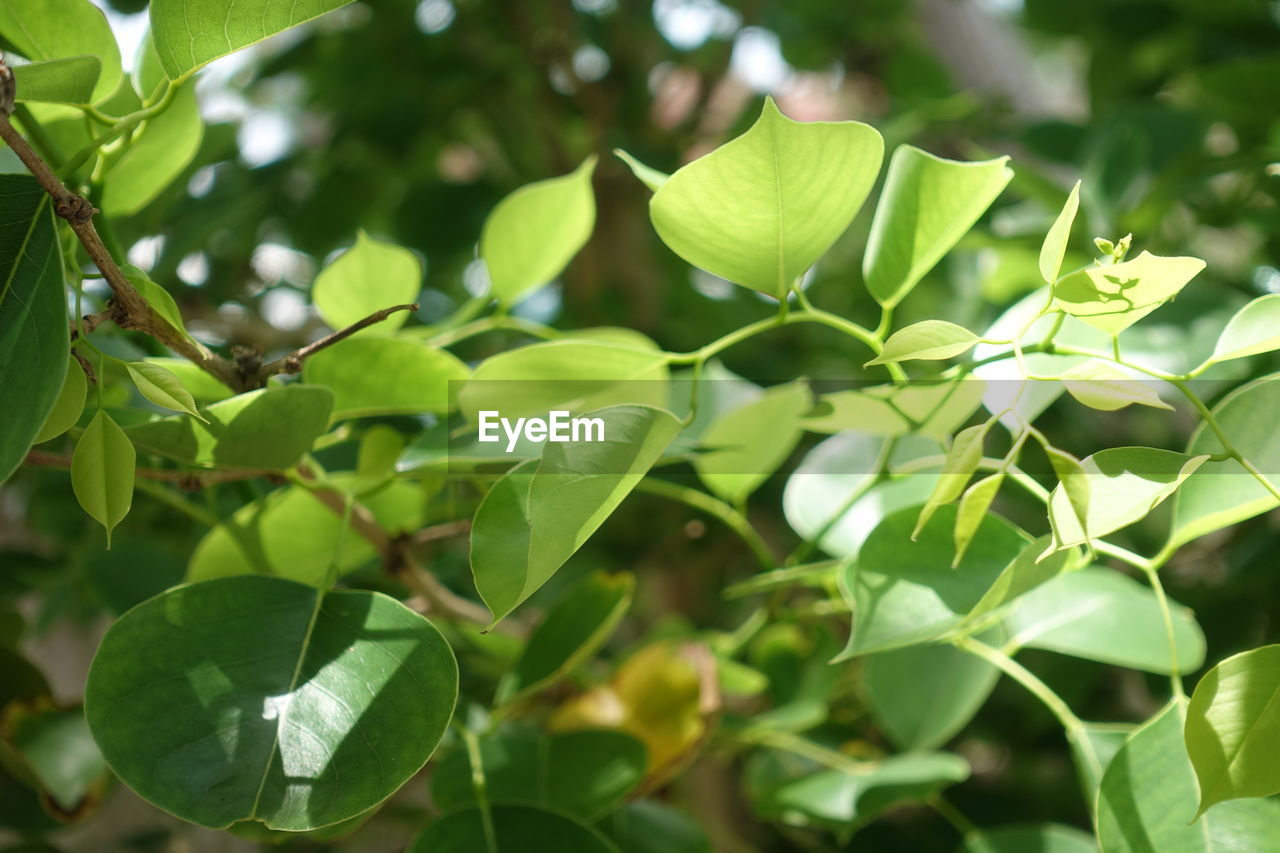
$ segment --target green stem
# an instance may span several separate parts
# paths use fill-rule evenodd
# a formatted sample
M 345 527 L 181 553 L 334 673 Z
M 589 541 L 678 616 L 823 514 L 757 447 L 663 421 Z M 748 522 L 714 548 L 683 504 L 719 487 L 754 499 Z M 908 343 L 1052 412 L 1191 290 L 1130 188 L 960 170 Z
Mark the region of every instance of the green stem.
M 729 504 L 702 491 L 656 478 L 646 477 L 637 484 L 636 490 L 672 500 L 701 511 L 718 519 L 736 533 L 750 549 L 762 566 L 769 571 L 776 566 L 776 559 L 770 549 L 745 516 Z
M 426 339 L 427 344 L 437 347 L 446 347 L 487 332 L 500 330 L 517 331 L 546 340 L 552 340 L 562 337 L 563 333 L 554 328 L 520 318 L 507 315 L 496 315 L 478 319 L 453 328 L 446 329 Z
M 1161 613 L 1169 648 L 1170 662 L 1169 680 L 1173 698 L 1181 700 L 1186 696 L 1180 672 L 1177 644 L 1171 608 L 1157 570 L 1154 566 L 1141 567 L 1154 593 Z
M 131 131 L 144 121 L 165 111 L 172 102 L 179 87 L 178 82 L 170 81 L 156 103 L 122 117 L 113 127 L 96 137 L 87 145 L 68 160 L 56 173 L 64 180 L 72 175 L 103 147 Z
M 983 658 L 1020 684 L 1039 699 L 1067 731 L 1069 735 L 1084 729 L 1084 724 L 1055 692 L 1036 676 L 1008 655 L 999 650 L 971 637 L 966 636 L 957 638 L 952 641 L 957 648 Z
M 838 560 L 828 560 L 815 563 L 776 569 L 760 573 L 746 580 L 730 585 L 723 590 L 722 597 L 732 599 L 767 591 L 799 581 L 831 577 L 844 561 Z
M 488 853 L 498 853 L 498 848 L 487 791 L 487 786 L 479 742 L 474 732 L 460 725 L 459 730 L 466 748 L 471 770 L 471 780 L 478 808 L 481 814 L 483 832 Z

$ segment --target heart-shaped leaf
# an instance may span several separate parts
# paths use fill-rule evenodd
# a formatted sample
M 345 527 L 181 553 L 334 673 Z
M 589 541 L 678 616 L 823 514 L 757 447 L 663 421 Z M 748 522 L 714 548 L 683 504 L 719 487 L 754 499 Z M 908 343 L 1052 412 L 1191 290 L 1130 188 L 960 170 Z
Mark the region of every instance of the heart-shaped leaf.
M 276 578 L 240 576 L 175 588 L 130 610 L 107 630 L 89 673 L 85 711 L 94 737 L 115 774 L 147 801 L 187 821 L 219 829 L 249 819 L 278 830 L 309 831 L 357 816 L 386 799 L 423 766 L 448 725 L 457 695 L 458 671 L 450 646 L 427 620 L 385 595 L 363 591 L 326 591 Z

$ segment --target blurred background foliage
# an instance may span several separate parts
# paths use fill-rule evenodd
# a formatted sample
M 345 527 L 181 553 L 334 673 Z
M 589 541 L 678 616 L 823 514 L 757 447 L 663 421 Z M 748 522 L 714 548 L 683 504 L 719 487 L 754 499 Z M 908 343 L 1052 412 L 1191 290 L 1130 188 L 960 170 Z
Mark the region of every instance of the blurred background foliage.
M 523 302 L 515 312 L 565 328 L 615 324 L 639 329 L 672 351 L 685 351 L 769 313 L 758 295 L 689 268 L 659 242 L 647 220 L 647 191 L 609 151 L 621 146 L 654 167 L 670 171 L 746 129 L 768 92 L 797 120 L 858 118 L 881 129 L 889 148 L 904 141 L 961 160 L 1010 153 L 1017 177 L 993 210 L 912 296 L 898 323 L 935 316 L 979 328 L 1038 284 L 1035 252 L 1070 183 L 1083 178 L 1081 223 L 1068 265 L 1088 260 L 1088 237 L 1135 234 L 1135 250 L 1204 256 L 1210 267 L 1186 293 L 1144 327 L 1142 348 L 1174 360 L 1198 361 L 1232 311 L 1251 297 L 1280 290 L 1280 9 L 1275 0 L 740 0 L 363 0 L 309 26 L 216 64 L 200 83 L 206 133 L 189 173 L 140 215 L 116 222 L 115 243 L 174 293 L 191 330 L 207 340 L 279 352 L 307 341 L 320 329 L 305 296 L 315 272 L 362 229 L 420 252 L 428 270 L 419 321 L 438 322 L 485 286 L 475 247 L 482 221 L 499 198 L 524 183 L 569 171 L 591 153 L 602 156 L 595 180 L 599 213 L 594 237 L 558 283 Z M 202 528 L 141 493 L 111 552 L 75 504 L 61 472 L 27 470 L 0 499 L 0 603 L 38 588 L 40 608 L 23 607 L 43 660 L 63 660 L 66 671 L 50 672 L 57 696 L 78 690 L 104 618 L 175 582 Z M 733 628 L 750 608 L 719 593 L 753 569 L 738 540 L 673 503 L 637 494 L 532 603 L 552 601 L 571 579 L 597 567 L 636 571 L 640 590 L 614 648 L 699 627 Z M 954 742 L 974 769 L 974 780 L 951 794 L 957 806 L 979 824 L 1050 820 L 1086 826 L 1088 818 L 1059 728 L 1019 687 L 1002 681 L 983 713 Z M 1185 548 L 1167 570 L 1170 595 L 1194 608 L 1208 638 L 1210 662 L 1277 636 L 1276 519 L 1262 517 Z M 887 744 L 858 702 L 858 669 L 824 663 L 843 640 L 802 596 L 753 650 L 752 664 L 775 677 L 776 704 L 802 693 L 830 704 L 826 740 L 854 753 L 874 754 Z M 712 754 L 675 779 L 671 799 L 750 849 L 836 849 L 818 835 L 778 830 L 752 817 L 744 797 L 745 769 L 730 756 Z M 727 367 L 753 380 L 858 378 L 863 354 L 834 333 L 796 325 L 726 355 Z M 1141 720 L 1157 709 L 1158 678 L 1033 651 L 1024 658 L 1088 720 Z M 69 849 L 232 850 L 240 841 L 171 825 L 122 807 L 105 830 L 100 822 L 64 835 Z M 871 203 L 809 281 L 813 300 L 830 310 L 867 322 L 875 309 L 859 279 Z M 913 807 L 892 812 L 853 842 L 863 850 L 948 850 L 956 835 L 932 810 Z M 774 482 L 759 495 L 752 520 L 783 551 L 796 543 L 778 511 L 782 484 Z M 0 823 L 33 831 L 50 824 L 22 789 L 0 791 Z M 1157 415 L 1128 423 L 1146 445 L 1180 447 L 1190 426 Z M 145 0 L 111 0 L 106 6 L 127 50 L 145 28 Z M 480 702 L 491 687 L 494 647 L 476 637 L 477 659 L 461 661 Z M 269 487 L 248 482 L 209 493 L 210 510 L 222 515 Z M 433 557 L 442 578 L 466 586 L 466 551 L 445 543 Z M 500 332 L 469 342 L 462 353 L 473 360 L 521 342 L 517 334 Z M 348 850 L 380 850 L 377 833 L 361 833 Z M 1130 544 L 1149 553 L 1157 534 L 1139 527 Z M 1045 431 L 1069 437 L 1080 427 L 1057 418 Z

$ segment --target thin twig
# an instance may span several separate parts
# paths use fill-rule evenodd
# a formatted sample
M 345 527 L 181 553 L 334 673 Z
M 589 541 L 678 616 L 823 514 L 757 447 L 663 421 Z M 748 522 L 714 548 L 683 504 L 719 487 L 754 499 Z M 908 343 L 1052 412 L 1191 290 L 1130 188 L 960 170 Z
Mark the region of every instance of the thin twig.
M 338 343 L 365 328 L 383 321 L 393 314 L 402 311 L 417 311 L 420 306 L 416 303 L 393 306 L 377 311 L 351 325 L 332 333 L 281 358 L 263 365 L 257 373 L 257 381 L 259 385 L 268 377 L 282 373 L 294 374 L 300 372 L 305 359 L 326 348 Z
M 135 469 L 135 477 L 142 479 L 175 484 L 187 491 L 196 491 L 213 484 L 239 481 L 258 478 L 280 479 L 279 472 L 263 469 L 189 470 L 171 470 L 139 467 Z M 34 467 L 48 467 L 69 469 L 71 465 L 71 457 L 40 450 L 30 450 L 25 459 L 25 464 Z

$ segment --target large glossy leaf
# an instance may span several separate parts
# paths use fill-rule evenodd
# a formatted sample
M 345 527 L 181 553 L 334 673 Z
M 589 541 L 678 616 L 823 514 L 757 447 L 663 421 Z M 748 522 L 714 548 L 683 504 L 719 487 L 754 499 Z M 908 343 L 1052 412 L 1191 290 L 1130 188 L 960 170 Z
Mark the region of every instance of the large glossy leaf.
M 1253 300 L 1240 309 L 1231 319 L 1221 334 L 1211 357 L 1214 362 L 1236 359 L 1280 349 L 1280 294 L 1270 294 Z
M 1175 544 L 1180 544 L 1275 508 L 1280 502 L 1251 474 L 1234 460 L 1205 462 L 1179 490 L 1175 506 L 1172 538 Z M 1275 413 L 1280 410 L 1280 375 L 1273 374 L 1254 381 L 1228 394 L 1213 409 L 1216 420 L 1237 449 L 1274 483 L 1280 483 L 1280 442 L 1275 440 Z M 1201 423 L 1188 444 L 1188 454 L 1222 453 L 1222 445 L 1212 430 Z
M 1199 812 L 1226 800 L 1244 797 L 1264 797 L 1280 792 L 1280 767 L 1275 760 L 1280 751 L 1280 645 L 1268 645 L 1227 658 L 1213 667 L 1198 683 L 1188 708 L 1185 730 L 1186 746 L 1201 789 Z
M 1056 306 L 1086 323 L 1109 334 L 1118 334 L 1177 295 L 1186 284 L 1206 266 L 1203 260 L 1190 257 L 1159 257 L 1144 251 L 1135 259 L 1118 264 L 1089 267 L 1058 280 L 1053 289 Z
M 854 612 L 854 626 L 848 645 L 839 659 L 936 640 L 961 626 L 969 613 L 1031 544 L 1028 537 L 1008 522 L 993 514 L 986 517 L 958 565 L 953 569 L 955 507 L 941 507 L 913 542 L 912 535 L 917 513 L 914 509 L 902 510 L 883 519 L 864 542 L 858 556 L 841 577 L 843 591 Z
M 0 418 L 0 483 L 7 479 L 21 462 L 57 400 L 68 367 L 67 348 L 70 343 L 62 275 L 62 262 L 49 198 L 34 178 L 27 175 L 0 175 L 0 382 L 6 403 L 4 418 Z M 7 5 L 0 13 L 0 20 L 9 13 Z
M 102 62 L 95 56 L 77 56 L 30 63 L 13 69 L 16 86 L 16 101 L 21 102 L 47 102 L 77 105 L 87 105 L 92 103 L 94 89 L 102 69 Z
M 1104 568 L 1088 568 L 1062 574 L 1019 599 L 1004 621 L 1013 646 L 1045 649 L 1082 658 L 1158 673 L 1169 673 L 1171 661 L 1167 634 L 1157 600 L 1149 588 L 1123 574 Z M 1204 664 L 1205 638 L 1189 609 L 1171 601 L 1180 672 L 1192 672 Z
M 134 448 L 127 435 L 103 410 L 99 410 L 77 441 L 70 468 L 72 488 L 77 499 L 86 512 L 106 529 L 108 547 L 110 546 L 112 530 L 129 512 L 133 495 L 136 455 Z
M 811 395 L 806 383 L 799 382 L 771 388 L 757 399 L 724 414 L 709 425 L 700 439 L 707 452 L 694 457 L 694 466 L 701 480 L 710 490 L 726 500 L 738 502 L 746 498 L 780 466 L 796 445 L 801 435 L 799 417 L 811 407 Z
M 327 387 L 335 393 L 333 419 L 365 417 L 392 414 L 444 413 L 450 410 L 457 386 L 451 387 L 450 382 L 463 382 L 471 374 L 466 365 L 450 353 L 409 338 L 353 338 L 321 351 L 305 361 L 303 375 L 306 382 Z
M 667 356 L 660 352 L 615 344 L 579 341 L 557 341 L 525 347 L 499 354 L 481 363 L 459 394 L 459 406 L 473 423 L 481 410 L 497 411 L 509 418 L 544 415 L 553 408 L 581 412 L 616 404 L 635 403 L 659 406 L 667 404 Z
M 647 753 L 642 742 L 618 731 L 587 730 L 546 735 L 536 730 L 521 728 L 500 732 L 479 742 L 487 799 L 493 803 L 519 803 L 550 807 L 586 821 L 595 820 L 615 807 L 644 777 Z M 432 800 L 437 808 L 447 811 L 478 804 L 472 782 L 473 772 L 466 750 L 454 750 L 435 766 L 431 781 Z
M 146 122 L 140 131 L 107 173 L 100 207 L 111 216 L 128 216 L 138 212 L 153 200 L 186 170 L 199 149 L 204 134 L 204 126 L 199 113 L 194 83 L 187 83 L 180 88 L 166 110 Z
M 357 236 L 355 244 L 322 270 L 315 280 L 312 291 L 313 300 L 324 321 L 335 329 L 344 328 L 382 309 L 415 302 L 421 289 L 422 267 L 417 257 L 409 250 L 391 243 L 370 237 L 362 231 Z M 372 337 L 391 335 L 408 320 L 408 312 L 398 312 L 377 323 L 356 332 L 355 336 Z
M 523 186 L 502 200 L 490 213 L 481 234 L 480 252 L 489 272 L 492 293 L 503 303 L 514 302 L 531 290 L 552 281 L 588 240 L 595 223 L 595 204 L 591 181 L 597 159 L 591 155 L 571 174 Z
M 593 413 L 604 420 L 604 441 L 547 444 L 540 461 L 525 463 L 495 483 L 476 512 L 471 541 L 471 563 L 477 589 L 497 622 L 542 585 L 589 538 L 648 471 L 680 429 L 679 421 L 666 411 L 643 406 L 618 406 Z
M 96 103 L 111 95 L 120 84 L 123 76 L 120 53 L 110 27 L 103 13 L 88 0 L 6 0 L 0 7 L 0 35 L 21 54 L 32 61 L 49 60 L 93 55 L 99 59 L 101 69 L 92 91 L 92 100 Z
M 1098 849 L 1093 836 L 1073 827 L 1057 824 L 1037 824 L 1031 825 L 1003 827 L 998 829 L 982 831 L 978 836 L 967 839 L 962 853 L 1095 853 Z
M 1184 705 L 1175 701 L 1138 729 L 1112 759 L 1103 778 L 1098 801 L 1098 836 L 1105 853 L 1236 853 L 1275 849 L 1280 841 L 1280 801 L 1251 799 L 1218 804 L 1197 818 L 1197 795 L 1195 779 L 1182 736 Z
M 1087 515 L 1083 526 L 1065 487 L 1060 483 L 1049 498 L 1049 516 L 1054 532 L 1054 544 L 1057 548 L 1079 545 L 1138 522 L 1177 490 L 1209 457 L 1204 454 L 1194 456 L 1150 447 L 1119 447 L 1102 450 L 1081 460 L 1081 475 L 1087 484 L 1089 497 Z
M 877 130 L 856 121 L 797 123 L 781 114 L 772 100 L 767 98 L 761 116 L 745 134 L 676 171 L 658 188 L 650 202 L 650 216 L 661 239 L 686 261 L 727 280 L 780 297 L 822 256 L 848 226 L 873 185 L 883 157 L 883 142 Z
M 625 804 L 606 819 L 600 827 L 620 849 L 624 853 L 712 853 L 711 844 L 698 824 L 687 815 L 653 800 L 636 800 Z
M 93 734 L 114 773 L 142 797 L 182 819 L 220 829 L 242 820 L 256 820 L 273 829 L 301 831 L 324 827 L 358 815 L 387 798 L 424 765 L 447 726 L 457 694 L 457 667 L 447 643 L 429 622 L 387 596 L 363 591 L 324 591 L 276 578 L 244 576 L 179 587 L 133 608 L 107 631 L 92 665 L 86 691 L 86 714 Z
M 172 80 L 193 71 L 213 60 L 260 41 L 270 36 L 347 4 L 351 0 L 296 0 L 286 3 L 275 0 L 156 0 L 150 4 L 150 17 L 155 47 L 165 72 Z
M 209 423 L 203 423 L 185 415 L 161 419 L 129 428 L 126 432 L 139 449 L 193 465 L 284 470 L 294 465 L 328 426 L 334 396 L 328 389 L 309 385 L 289 385 L 249 392 L 209 406 L 202 411 Z
M 506 689 L 514 694 L 539 688 L 570 672 L 593 655 L 608 638 L 630 605 L 635 586 L 635 577 L 628 573 L 609 574 L 597 572 L 585 578 L 566 593 L 548 613 L 529 638 L 513 670 Z
M 208 532 L 196 547 L 187 568 L 187 579 L 197 581 L 248 573 L 274 575 L 314 586 L 322 586 L 332 564 L 340 573 L 360 567 L 377 556 L 374 547 L 363 537 L 350 530 L 343 532 L 341 514 L 301 487 L 289 487 L 272 493 L 264 498 L 241 507 L 233 516 Z M 374 494 L 361 496 L 359 502 L 392 537 L 416 528 L 423 518 L 425 495 L 420 487 L 406 482 L 394 482 Z M 345 487 L 353 483 L 351 476 L 332 476 L 334 484 Z
M 405 853 L 441 853 L 445 851 L 481 851 L 485 853 L 562 853 L 567 850 L 576 853 L 619 853 L 618 848 L 596 830 L 563 814 L 546 808 L 523 805 L 497 805 L 488 810 L 487 818 L 477 807 L 449 813 L 429 824 Z
M 972 226 L 1006 186 L 1013 174 L 1005 158 L 969 163 L 945 160 L 907 144 L 894 151 L 872 225 L 863 264 L 863 275 L 870 293 L 884 306 L 896 305 Z

